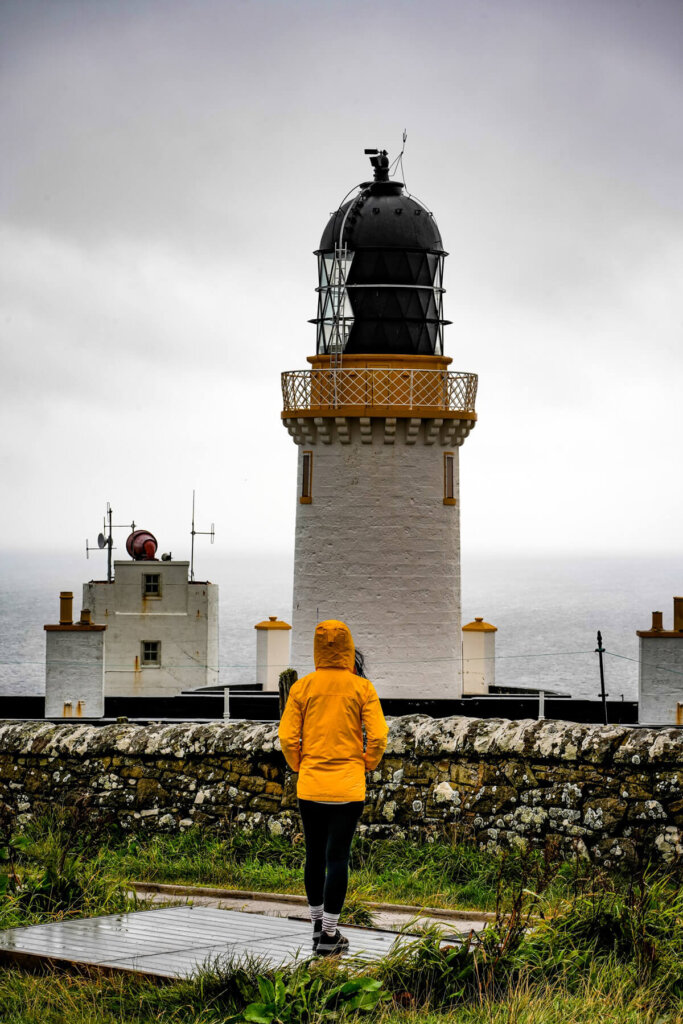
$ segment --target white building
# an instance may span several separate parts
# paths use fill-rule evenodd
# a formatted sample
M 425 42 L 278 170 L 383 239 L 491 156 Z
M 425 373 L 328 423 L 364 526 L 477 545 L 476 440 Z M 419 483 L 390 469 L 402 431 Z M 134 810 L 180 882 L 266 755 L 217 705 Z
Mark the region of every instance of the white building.
M 673 629 L 664 630 L 662 611 L 652 612 L 652 625 L 650 630 L 636 631 L 639 638 L 639 723 L 646 725 L 683 725 L 683 597 L 673 597 Z
M 459 448 L 475 424 L 476 375 L 450 372 L 451 359 L 443 355 L 442 277 L 445 252 L 432 213 L 404 192 L 402 183 L 389 180 L 386 153 L 371 158 L 376 177 L 333 214 L 320 242 L 316 356 L 309 356 L 310 369 L 283 373 L 284 423 L 298 448 L 297 502 L 292 627 L 292 664 L 300 676 L 311 670 L 315 623 L 330 617 L 345 620 L 366 660 L 368 673 L 382 697 L 459 697 L 462 691 L 459 496 Z
M 218 684 L 218 587 L 208 582 L 189 581 L 189 561 L 163 561 L 146 559 L 114 562 L 114 581 L 91 581 L 83 586 L 83 606 L 90 609 L 93 621 L 107 626 L 106 642 L 105 691 L 107 696 L 169 696 L 185 690 Z
M 45 718 L 100 718 L 104 713 L 105 625 L 93 623 L 90 611 L 85 606 L 78 622 L 73 621 L 73 592 L 61 592 L 60 597 L 60 620 L 58 624 L 50 624 L 43 626 L 46 633 L 46 663 Z

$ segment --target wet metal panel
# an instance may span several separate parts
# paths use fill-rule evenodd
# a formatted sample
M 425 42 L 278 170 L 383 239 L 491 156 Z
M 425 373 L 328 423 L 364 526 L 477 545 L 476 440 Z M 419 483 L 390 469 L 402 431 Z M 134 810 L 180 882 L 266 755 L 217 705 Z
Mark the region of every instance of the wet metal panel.
M 311 957 L 311 928 L 308 922 L 215 908 L 182 906 L 110 916 L 59 922 L 0 931 L 0 960 L 47 959 L 54 963 L 87 965 L 173 978 L 188 977 L 203 967 L 219 961 L 246 957 L 260 960 L 267 966 L 278 966 Z M 344 933 L 350 942 L 349 955 L 375 959 L 386 955 L 396 940 L 396 934 L 363 929 L 345 928 Z

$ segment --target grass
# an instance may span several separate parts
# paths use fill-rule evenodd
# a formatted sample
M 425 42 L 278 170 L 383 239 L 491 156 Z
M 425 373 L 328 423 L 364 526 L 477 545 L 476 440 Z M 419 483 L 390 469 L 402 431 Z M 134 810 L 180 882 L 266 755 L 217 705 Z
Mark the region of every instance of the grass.
M 222 837 L 207 835 L 198 829 L 189 829 L 179 836 L 156 836 L 145 841 L 137 838 L 107 846 L 101 851 L 99 863 L 106 872 L 119 879 L 214 886 L 262 891 L 303 894 L 303 836 L 297 836 L 291 841 L 262 832 L 248 833 L 238 832 Z M 504 859 L 493 857 L 456 836 L 440 842 L 416 844 L 405 840 L 370 841 L 359 838 L 355 841 L 350 866 L 350 891 L 364 900 L 446 908 L 494 910 L 500 895 L 500 886 L 510 886 L 520 876 L 522 857 L 518 854 Z M 559 894 L 571 883 L 575 869 L 568 864 L 561 867 L 553 884 Z
M 238 1014 L 251 998 L 259 998 L 253 973 L 245 972 L 241 988 L 228 977 L 207 975 L 190 981 L 163 985 L 134 977 L 90 977 L 52 973 L 33 975 L 12 968 L 0 972 L 0 1020 L 19 1024 L 145 1024 L 223 1024 Z M 634 986 L 628 972 L 609 961 L 593 969 L 580 986 L 570 977 L 543 984 L 520 977 L 505 993 L 448 1007 L 430 1007 L 429 1002 L 413 1006 L 405 993 L 397 992 L 369 1015 L 341 1014 L 342 1021 L 364 1019 L 373 1024 L 554 1024 L 683 1024 L 683 1003 L 662 998 L 656 986 Z M 309 1017 L 293 1018 L 302 1024 L 330 1024 L 334 1018 L 316 1011 Z M 325 979 L 330 970 L 320 972 L 328 986 L 338 979 Z
M 677 876 L 643 866 L 631 876 L 561 861 L 552 847 L 538 854 L 490 855 L 461 837 L 445 835 L 433 843 L 415 844 L 407 841 L 357 842 L 353 856 L 350 897 L 352 915 L 364 913 L 363 899 L 498 910 L 496 921 L 471 947 L 443 946 L 431 932 L 369 967 L 321 962 L 282 972 L 280 979 L 255 963 L 215 965 L 192 980 L 161 984 L 133 976 L 72 975 L 49 970 L 35 974 L 16 968 L 0 969 L 0 1023 L 26 1024 L 228 1024 L 251 1012 L 271 1024 L 327 1024 L 359 1021 L 361 1014 L 374 1024 L 603 1024 L 683 1024 L 683 893 Z M 134 839 L 98 834 L 74 825 L 73 814 L 39 823 L 23 834 L 0 836 L 0 854 L 5 860 L 5 891 L 0 897 L 0 926 L 125 910 L 131 906 L 126 885 L 131 878 L 294 892 L 302 890 L 303 844 L 256 832 L 227 831 L 221 838 L 192 830 L 178 836 Z M 262 1009 L 270 991 L 275 1009 Z M 246 1011 L 255 1002 L 261 1010 Z

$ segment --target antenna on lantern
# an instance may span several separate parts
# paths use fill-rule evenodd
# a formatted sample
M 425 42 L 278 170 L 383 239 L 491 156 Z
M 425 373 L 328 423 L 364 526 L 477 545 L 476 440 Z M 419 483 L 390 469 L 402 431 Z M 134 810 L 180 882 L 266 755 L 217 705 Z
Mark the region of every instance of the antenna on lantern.
M 214 542 L 215 532 L 214 523 L 211 523 L 211 529 L 208 531 L 199 531 L 195 529 L 195 492 L 193 489 L 192 504 L 191 544 L 190 578 L 190 582 L 194 580 L 194 539 L 196 535 L 206 535 L 210 536 L 212 545 Z
M 113 511 L 109 502 L 107 502 L 105 514 L 103 518 L 103 532 L 99 533 L 97 539 L 97 548 L 89 545 L 88 539 L 86 539 L 86 558 L 88 559 L 90 550 L 100 550 L 107 549 L 107 578 L 108 582 L 112 582 L 113 576 L 112 568 L 113 532 L 113 528 L 121 528 L 130 529 L 133 533 L 135 530 L 135 523 L 127 524 L 113 524 L 112 520 L 113 516 Z

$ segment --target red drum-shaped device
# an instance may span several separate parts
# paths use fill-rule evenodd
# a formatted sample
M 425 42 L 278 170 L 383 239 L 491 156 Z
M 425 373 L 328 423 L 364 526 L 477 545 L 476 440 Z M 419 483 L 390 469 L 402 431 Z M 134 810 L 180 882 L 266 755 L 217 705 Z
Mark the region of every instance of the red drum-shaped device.
M 129 555 L 135 560 L 155 560 L 156 553 L 158 544 L 156 538 L 149 531 L 143 530 L 136 530 L 127 537 L 126 544 L 126 549 Z

